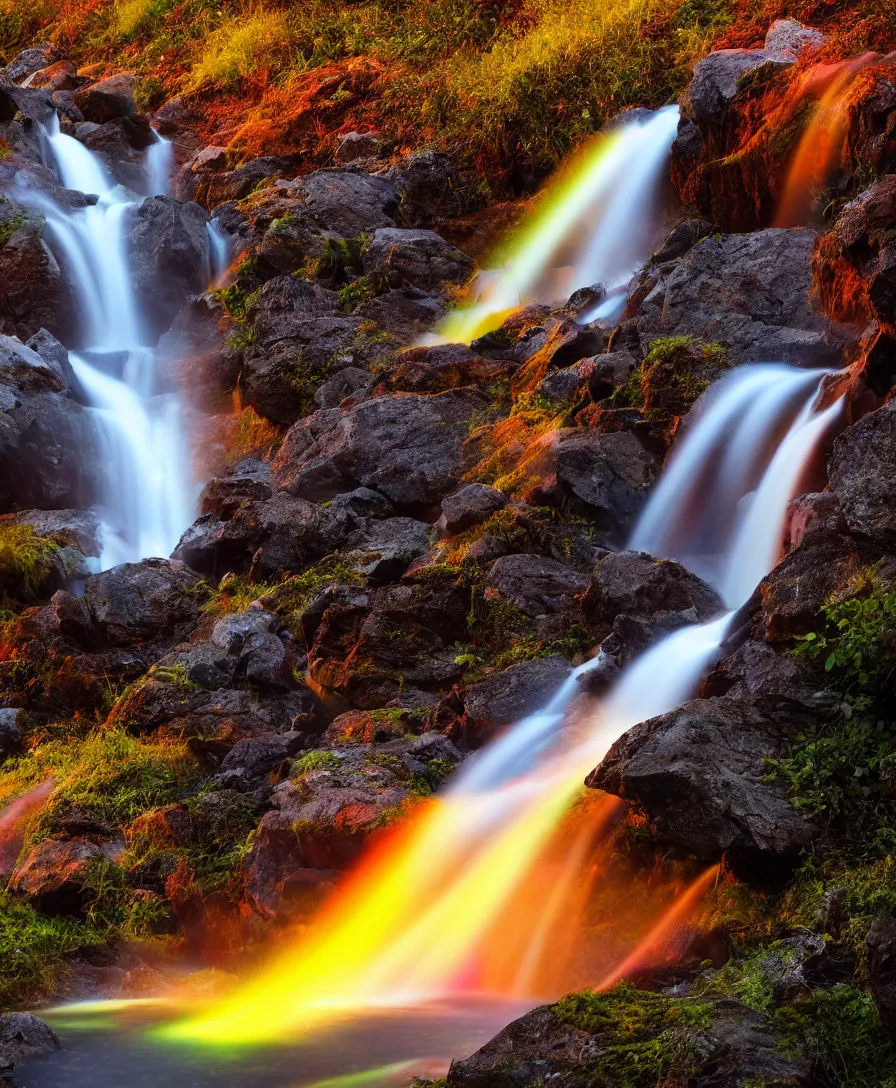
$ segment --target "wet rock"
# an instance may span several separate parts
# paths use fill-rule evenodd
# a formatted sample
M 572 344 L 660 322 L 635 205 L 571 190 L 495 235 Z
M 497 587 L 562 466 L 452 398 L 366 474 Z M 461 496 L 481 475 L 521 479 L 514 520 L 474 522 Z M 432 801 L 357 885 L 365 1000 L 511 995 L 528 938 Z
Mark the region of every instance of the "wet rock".
M 868 964 L 869 979 L 871 991 L 885 1025 L 892 1034 L 896 1035 L 896 920 L 892 917 L 884 917 L 876 920 L 867 933 L 866 942 L 869 957 Z
M 896 487 L 896 402 L 890 401 L 881 408 L 865 417 L 837 438 L 828 466 L 830 488 L 837 497 L 849 528 L 854 532 L 862 534 L 890 552 L 896 548 L 896 510 L 892 501 Z
M 93 871 L 97 863 L 108 858 L 108 852 L 88 839 L 77 838 L 68 840 L 46 840 L 33 847 L 17 865 L 10 878 L 9 886 L 13 890 L 24 895 L 35 908 L 44 914 L 52 916 L 62 915 L 79 916 L 85 909 L 93 881 Z
M 695 65 L 692 80 L 687 91 L 687 111 L 698 124 L 720 125 L 739 90 L 743 79 L 760 67 L 786 66 L 793 63 L 793 59 L 775 58 L 759 50 L 727 49 L 711 53 Z
M 88 416 L 63 384 L 56 367 L 17 340 L 0 335 L 0 510 L 8 510 L 14 506 L 47 509 L 88 506 L 92 498 L 91 485 L 100 472 L 94 429 Z
M 60 1048 L 60 1041 L 48 1024 L 31 1013 L 23 1012 L 12 1012 L 0 1016 L 0 1071 L 4 1071 L 10 1067 L 42 1056 Z
M 502 360 L 493 360 L 483 358 L 464 345 L 439 345 L 423 347 L 412 347 L 402 352 L 397 360 L 398 366 L 383 378 L 383 386 L 394 392 L 438 393 L 470 385 L 486 386 L 509 376 L 514 368 L 512 363 Z
M 471 685 L 462 696 L 463 708 L 462 717 L 452 732 L 454 739 L 471 748 L 478 748 L 492 740 L 495 736 L 543 707 L 569 676 L 571 669 L 569 661 L 560 655 L 513 665 Z
M 830 232 L 819 239 L 814 265 L 820 295 L 826 311 L 845 320 L 875 321 L 890 338 L 896 336 L 896 208 L 896 175 L 890 174 L 874 184 L 845 206 Z
M 408 286 L 433 289 L 444 283 L 463 284 L 470 278 L 474 269 L 473 261 L 433 231 L 392 228 L 379 228 L 363 252 L 363 270 L 377 291 Z
M 340 586 L 321 595 L 321 600 L 313 602 L 301 619 L 311 646 L 309 653 L 309 671 L 313 681 L 345 696 L 356 708 L 382 707 L 408 687 L 431 692 L 444 691 L 460 678 L 464 665 L 458 664 L 455 643 L 466 635 L 466 616 L 469 606 L 468 593 L 457 587 L 443 588 L 417 584 L 401 584 L 372 591 Z
M 20 512 L 15 515 L 16 524 L 29 524 L 40 536 L 50 536 L 66 539 L 85 556 L 100 557 L 100 535 L 101 529 L 99 519 L 92 510 L 30 510 Z
M 637 328 L 644 353 L 657 338 L 688 335 L 726 346 L 731 365 L 771 359 L 813 365 L 841 365 L 841 340 L 819 313 L 812 297 L 812 256 L 817 235 L 809 229 L 782 230 L 773 228 L 746 234 L 706 238 L 694 246 L 678 263 L 656 272 L 656 280 L 637 310 Z
M 134 92 L 139 78 L 136 73 L 125 72 L 112 76 L 75 93 L 72 100 L 86 120 L 99 124 L 121 117 L 132 116 L 138 112 L 134 96 Z
M 156 334 L 165 331 L 191 295 L 202 293 L 207 284 L 209 264 L 209 246 L 205 212 L 196 204 L 180 204 L 168 197 L 154 196 L 145 200 L 134 210 L 129 223 L 127 243 L 130 251 L 132 284 Z
M 15 83 L 21 82 L 29 76 L 47 67 L 59 59 L 59 54 L 54 45 L 48 42 L 44 42 L 18 53 L 14 58 L 2 71 L 8 79 Z
M 447 307 L 447 302 L 444 296 L 413 287 L 406 287 L 392 290 L 359 306 L 353 314 L 360 319 L 374 322 L 400 345 L 408 345 L 424 334 L 431 331 L 443 316 Z
M 789 647 L 782 648 L 749 638 L 727 655 L 714 667 L 705 680 L 701 693 L 706 696 L 728 695 L 734 698 L 748 700 L 758 696 L 769 696 L 785 698 L 815 709 L 824 701 L 823 689 L 824 679 L 803 659 L 794 657 Z
M 233 513 L 219 520 L 210 514 L 203 515 L 184 534 L 172 555 L 205 576 L 219 577 L 228 572 L 244 573 L 248 570 L 256 580 L 278 579 L 287 571 L 298 572 L 314 561 L 339 549 L 349 532 L 348 517 L 343 509 L 327 509 L 305 500 L 280 493 L 266 501 L 242 503 Z
M 249 319 L 263 344 L 270 344 L 280 340 L 293 338 L 302 333 L 301 325 L 308 318 L 334 312 L 339 308 L 338 295 L 310 281 L 289 276 L 278 276 L 266 282 L 249 310 Z
M 561 503 L 567 502 L 593 519 L 598 530 L 608 538 L 619 540 L 624 539 L 645 504 L 650 486 L 659 474 L 659 463 L 630 432 L 621 431 L 607 434 L 570 432 L 561 433 L 553 448 L 553 477 L 546 481 L 544 488 L 547 495 L 555 494 Z
M 219 777 L 229 783 L 237 778 L 242 778 L 251 781 L 269 773 L 310 745 L 308 735 L 301 732 L 291 731 L 283 734 L 273 734 L 247 738 L 237 742 L 221 763 Z
M 848 528 L 838 496 L 831 492 L 818 492 L 799 496 L 791 502 L 788 508 L 785 545 L 789 551 L 803 545 L 812 546 L 826 542 L 834 544 L 848 535 Z
M 474 483 L 466 486 L 459 491 L 446 497 L 442 502 L 442 514 L 436 525 L 437 533 L 443 537 L 457 534 L 482 523 L 507 504 L 507 497 L 501 492 L 484 484 Z
M 767 760 L 786 753 L 788 741 L 808 719 L 793 706 L 782 708 L 723 697 L 693 700 L 678 709 L 634 727 L 615 743 L 599 768 L 588 777 L 587 784 L 640 804 L 647 815 L 659 843 L 706 860 L 718 860 L 724 853 L 737 873 L 767 882 L 787 873 L 816 833 L 810 820 L 791 806 L 784 782 L 769 780 Z
M 658 264 L 677 259 L 683 256 L 688 252 L 700 241 L 714 233 L 713 225 L 705 220 L 697 218 L 683 221 L 673 228 L 658 251 L 654 255 L 654 261 Z
M 567 1088 L 589 1088 L 597 1084 L 615 1084 L 616 1049 L 613 1045 L 624 1013 L 608 1005 L 602 1027 L 590 1032 L 572 1023 L 554 1006 L 540 1006 L 512 1023 L 471 1057 L 452 1061 L 447 1080 L 448 1088 L 527 1088 L 535 1084 L 557 1084 Z M 761 1014 L 735 1000 L 725 999 L 709 1003 L 709 1023 L 703 1029 L 687 1030 L 693 1053 L 684 1076 L 691 1088 L 745 1088 L 756 1083 L 809 1086 L 809 1070 L 798 1061 L 780 1056 L 781 1040 Z M 670 1038 L 665 1019 L 655 1035 Z
M 464 210 L 463 183 L 457 170 L 448 154 L 431 148 L 408 155 L 401 167 L 390 174 L 401 194 L 401 205 L 397 213 L 403 225 L 410 227 L 431 225 L 435 219 L 449 218 L 462 214 Z
M 86 122 L 79 127 L 81 138 L 87 147 L 101 158 L 116 181 L 133 191 L 143 194 L 148 192 L 150 179 L 147 170 L 146 157 L 147 149 L 156 142 L 156 136 L 146 115 L 137 115 L 117 118 L 99 126 Z
M 293 495 L 321 501 L 361 486 L 377 489 L 398 507 L 437 503 L 456 487 L 460 473 L 461 448 L 467 436 L 469 419 L 483 398 L 476 390 L 462 390 L 431 396 L 405 395 L 379 397 L 359 404 L 342 416 L 336 426 L 315 438 L 309 428 L 298 425 L 289 431 L 273 465 L 276 486 Z
M 666 630 L 705 621 L 725 610 L 718 593 L 676 561 L 657 559 L 642 552 L 624 551 L 607 555 L 598 562 L 583 601 L 583 611 L 591 624 L 602 638 L 608 632 L 619 615 L 638 616 Z
M 110 641 L 123 645 L 129 645 L 164 636 L 171 637 L 178 629 L 195 622 L 198 615 L 201 601 L 196 592 L 198 578 L 181 563 L 162 559 L 148 559 L 138 563 L 125 564 L 92 576 L 87 580 L 84 592 L 85 600 L 96 622 Z
M 583 593 L 590 585 L 590 577 L 552 559 L 528 554 L 504 556 L 494 561 L 485 579 L 485 599 L 498 598 L 503 599 L 528 616 L 538 618 L 561 610 L 569 606 L 575 597 Z
M 206 485 L 200 497 L 200 507 L 203 515 L 211 515 L 216 519 L 226 521 L 237 512 L 242 503 L 249 501 L 264 501 L 273 497 L 273 479 L 270 464 L 254 458 L 249 458 L 238 463 L 229 475 L 211 479 Z
M 11 756 L 19 753 L 23 746 L 23 734 L 29 723 L 29 718 L 25 711 L 17 708 L 0 708 L 0 764 Z
M 43 237 L 44 223 L 41 217 L 17 209 L 0 198 L 0 315 L 0 332 L 26 340 L 43 328 L 61 337 L 70 332 L 74 323 L 74 310 L 70 292 L 58 263 Z
M 428 524 L 411 518 L 393 517 L 394 518 L 366 520 L 346 541 L 346 562 L 362 574 L 369 585 L 381 585 L 396 581 L 401 577 L 413 561 L 428 552 L 431 528 Z
M 286 920 L 328 890 L 336 872 L 346 869 L 356 860 L 371 836 L 409 796 L 410 771 L 400 760 L 409 743 L 401 741 L 385 750 L 394 760 L 378 760 L 379 750 L 368 748 L 345 749 L 325 754 L 315 767 L 312 756 L 308 756 L 309 768 L 276 787 L 270 800 L 275 809 L 263 817 L 243 867 L 247 899 L 251 907 L 263 917 Z

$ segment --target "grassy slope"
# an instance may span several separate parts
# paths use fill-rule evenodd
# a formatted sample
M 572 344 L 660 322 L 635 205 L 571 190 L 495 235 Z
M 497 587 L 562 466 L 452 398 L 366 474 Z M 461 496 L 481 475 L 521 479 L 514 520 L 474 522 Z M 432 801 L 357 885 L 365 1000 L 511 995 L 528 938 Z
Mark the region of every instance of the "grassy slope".
M 410 148 L 432 143 L 452 145 L 491 182 L 495 195 L 525 189 L 560 161 L 575 144 L 620 109 L 634 105 L 659 105 L 679 92 L 693 61 L 715 45 L 757 45 L 772 18 L 789 13 L 834 32 L 837 52 L 886 47 L 892 21 L 888 0 L 763 0 L 606 0 L 598 5 L 589 0 L 335 0 L 305 0 L 300 5 L 253 0 L 0 0 L 0 58 L 47 36 L 81 65 L 97 65 L 98 71 L 131 68 L 142 74 L 141 94 L 146 107 L 156 107 L 174 94 L 183 94 L 203 120 L 206 135 L 249 154 L 299 152 L 311 161 L 328 159 L 337 133 L 368 125 Z

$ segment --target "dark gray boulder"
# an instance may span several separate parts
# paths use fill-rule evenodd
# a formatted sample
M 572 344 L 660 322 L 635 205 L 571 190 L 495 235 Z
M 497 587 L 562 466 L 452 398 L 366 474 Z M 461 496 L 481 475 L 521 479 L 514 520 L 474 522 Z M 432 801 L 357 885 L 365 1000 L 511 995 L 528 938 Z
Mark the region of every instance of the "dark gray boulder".
M 13 1012 L 0 1016 L 0 1074 L 14 1066 L 57 1050 L 61 1045 L 59 1039 L 46 1022 L 28 1012 Z
M 637 330 L 645 354 L 654 340 L 663 337 L 690 335 L 726 345 L 731 364 L 776 360 L 817 366 L 840 363 L 843 339 L 819 314 L 812 290 L 812 257 L 817 235 L 807 228 L 788 230 L 772 228 L 751 233 L 709 237 L 697 243 L 680 261 L 656 269 L 637 312 Z
M 18 708 L 0 708 L 0 763 L 21 751 L 23 746 L 23 732 L 27 728 L 29 720 L 25 711 Z
M 687 111 L 700 125 L 717 125 L 722 123 L 729 107 L 737 94 L 743 79 L 757 69 L 765 66 L 771 69 L 788 66 L 793 63 L 793 58 L 773 57 L 761 50 L 728 49 L 712 52 L 695 65 L 691 82 L 687 91 Z
M 485 579 L 486 596 L 498 596 L 526 615 L 537 618 L 552 614 L 570 605 L 575 597 L 585 592 L 592 582 L 589 576 L 553 559 L 530 554 L 504 555 L 494 561 Z
M 2 71 L 5 76 L 14 83 L 20 82 L 29 76 L 41 70 L 59 59 L 59 54 L 55 46 L 47 41 L 19 52 Z
M 16 339 L 0 335 L 0 511 L 7 511 L 15 507 L 51 509 L 85 507 L 92 501 L 92 486 L 100 471 L 95 431 L 89 417 L 64 383 L 56 363 L 47 361 Z
M 209 243 L 204 210 L 195 203 L 181 204 L 169 197 L 153 196 L 142 202 L 133 212 L 128 231 L 128 242 L 133 287 L 149 318 L 153 332 L 157 335 L 169 328 L 174 318 L 191 296 L 202 292 L 207 286 L 209 263 Z
M 790 870 L 816 833 L 811 820 L 797 811 L 789 802 L 785 783 L 769 778 L 768 759 L 786 754 L 790 740 L 813 719 L 792 705 L 782 707 L 724 697 L 694 700 L 666 714 L 635 726 L 616 742 L 598 768 L 588 777 L 587 784 L 614 794 L 641 806 L 653 827 L 657 842 L 710 862 L 726 856 L 736 872 L 763 881 L 773 880 Z
M 460 473 L 461 448 L 467 436 L 471 415 L 484 400 L 484 395 L 475 390 L 459 390 L 433 396 L 411 395 L 385 396 L 362 402 L 341 417 L 336 426 L 315 436 L 310 427 L 297 424 L 288 433 L 273 465 L 276 485 L 292 495 L 322 501 L 362 486 L 376 489 L 397 506 L 436 504 L 456 487 Z
M 865 417 L 838 437 L 828 464 L 830 488 L 837 497 L 847 524 L 852 531 L 864 535 L 888 551 L 896 549 L 896 441 L 896 402 L 890 401 L 881 408 Z
M 363 271 L 377 290 L 407 286 L 423 288 L 436 288 L 443 284 L 464 284 L 475 270 L 472 260 L 433 231 L 420 229 L 380 228 L 374 234 L 373 238 L 363 251 Z
M 0 332 L 26 340 L 43 328 L 63 337 L 72 331 L 75 320 L 72 297 L 60 265 L 44 238 L 45 224 L 43 218 L 0 199 Z
M 570 676 L 571 666 L 567 659 L 559 655 L 513 665 L 471 685 L 463 695 L 463 711 L 458 733 L 466 745 L 477 749 L 498 734 L 544 706 L 559 687 Z
M 607 538 L 621 542 L 627 535 L 645 504 L 650 486 L 659 475 L 660 465 L 654 455 L 646 450 L 634 435 L 626 431 L 603 434 L 592 432 L 569 431 L 561 433 L 553 448 L 553 479 L 547 485 L 561 503 L 568 503 L 593 519 L 599 531 Z
M 480 524 L 506 505 L 508 501 L 506 495 L 496 489 L 480 483 L 471 483 L 441 501 L 442 513 L 436 525 L 437 533 L 443 537 L 459 533 Z
M 116 74 L 75 93 L 73 101 L 87 121 L 102 124 L 115 118 L 131 116 L 138 112 L 134 94 L 139 78 L 136 73 L 125 72 Z
M 85 584 L 84 598 L 96 623 L 110 641 L 124 645 L 139 643 L 161 637 L 171 637 L 196 621 L 201 603 L 195 591 L 198 579 L 183 563 L 161 559 L 148 559 L 138 563 L 125 564 L 91 576 Z

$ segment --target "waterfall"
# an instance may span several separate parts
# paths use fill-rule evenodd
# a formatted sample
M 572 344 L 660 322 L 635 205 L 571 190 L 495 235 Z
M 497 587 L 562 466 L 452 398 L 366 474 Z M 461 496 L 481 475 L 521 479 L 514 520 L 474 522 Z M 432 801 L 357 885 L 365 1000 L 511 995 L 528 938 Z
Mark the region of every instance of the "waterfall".
M 334 1017 L 334 1010 L 423 1001 L 469 988 L 470 973 L 485 948 L 509 939 L 500 923 L 511 902 L 526 894 L 524 883 L 579 791 L 584 778 L 622 734 L 640 722 L 675 708 L 691 697 L 719 651 L 734 614 L 777 559 L 788 504 L 819 443 L 841 410 L 840 403 L 818 410 L 820 375 L 780 365 L 755 365 L 736 371 L 701 405 L 632 537 L 637 546 L 648 540 L 658 551 L 694 558 L 723 596 L 728 610 L 712 621 L 674 631 L 635 659 L 596 707 L 571 722 L 569 713 L 580 691 L 577 679 L 595 663 L 577 668 L 542 710 L 519 723 L 469 762 L 447 793 L 418 818 L 390 848 L 370 857 L 326 910 L 310 936 L 237 995 L 204 1015 L 161 1029 L 165 1037 L 253 1043 L 276 1039 Z M 535 921 L 524 948 L 509 947 L 505 958 L 512 963 L 532 958 L 532 941 L 539 941 L 538 954 L 550 955 L 550 947 Z M 716 539 L 706 528 L 718 519 L 731 523 Z M 748 463 L 724 455 L 726 450 L 747 450 Z
M 102 524 L 102 568 L 151 556 L 168 556 L 195 515 L 195 487 L 191 477 L 182 408 L 177 394 L 162 386 L 157 377 L 155 354 L 131 280 L 127 230 L 132 211 L 142 200 L 115 182 L 101 160 L 77 140 L 61 132 L 58 117 L 54 116 L 43 133 L 47 154 L 65 187 L 96 197 L 96 203 L 69 211 L 41 193 L 24 193 L 21 198 L 46 218 L 48 242 L 69 275 L 78 304 L 81 345 L 70 353 L 72 366 L 95 422 L 105 464 L 104 476 L 98 483 L 98 510 Z M 165 195 L 173 159 L 171 143 L 158 135 L 146 154 L 147 195 Z
M 535 215 L 519 230 L 511 247 L 497 257 L 495 267 L 480 274 L 475 284 L 476 303 L 449 314 L 435 336 L 445 342 L 466 342 L 498 327 L 508 313 L 529 302 L 562 303 L 577 289 L 602 284 L 608 297 L 579 316 L 583 322 L 610 316 L 624 300 L 624 288 L 651 252 L 660 224 L 661 197 L 666 180 L 666 168 L 680 113 L 674 105 L 655 112 L 636 111 L 610 131 L 597 135 L 541 193 Z

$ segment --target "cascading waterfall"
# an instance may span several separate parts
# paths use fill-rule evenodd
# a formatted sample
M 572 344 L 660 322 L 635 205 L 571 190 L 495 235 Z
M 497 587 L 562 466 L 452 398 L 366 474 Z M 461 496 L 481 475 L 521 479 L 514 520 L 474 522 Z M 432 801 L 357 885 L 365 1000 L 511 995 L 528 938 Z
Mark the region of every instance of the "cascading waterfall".
M 577 681 L 595 662 L 577 668 L 543 710 L 519 723 L 470 762 L 448 792 L 386 846 L 372 852 L 301 943 L 237 995 L 204 1015 L 160 1029 L 163 1037 L 233 1044 L 272 1041 L 326 1021 L 339 1010 L 425 1001 L 462 990 L 483 993 L 484 982 L 477 966 L 488 945 L 510 940 L 501 921 L 581 788 L 583 779 L 619 737 L 635 724 L 675 708 L 690 697 L 717 654 L 736 610 L 744 604 L 778 555 L 787 507 L 819 443 L 840 411 L 839 402 L 818 410 L 820 375 L 783 366 L 756 365 L 733 372 L 707 399 L 677 449 L 633 537 L 634 545 L 692 560 L 721 592 L 729 611 L 710 622 L 676 631 L 636 658 L 594 710 L 569 721 L 580 690 Z M 537 909 L 522 948 L 508 948 L 510 960 L 546 954 L 549 948 Z M 594 984 L 608 984 L 631 966 L 630 958 Z M 706 885 L 705 875 L 685 894 L 693 899 Z M 748 464 L 723 453 L 748 450 Z M 503 992 L 520 993 L 509 981 Z M 547 995 L 528 992 L 529 1001 Z
M 101 566 L 105 568 L 150 556 L 168 556 L 194 516 L 195 487 L 191 478 L 182 409 L 177 395 L 160 387 L 155 368 L 155 355 L 131 281 L 127 237 L 129 216 L 140 199 L 114 182 L 101 160 L 77 140 L 61 132 L 55 115 L 44 130 L 47 153 L 66 188 L 97 197 L 95 205 L 66 210 L 41 193 L 24 193 L 21 198 L 46 217 L 48 239 L 69 274 L 79 306 L 82 348 L 70 352 L 71 364 L 95 419 L 105 463 L 104 478 L 98 482 L 99 512 L 103 526 Z M 173 159 L 170 142 L 157 135 L 147 154 L 148 195 L 165 195 Z
M 610 315 L 624 298 L 622 290 L 650 253 L 656 238 L 666 167 L 679 118 L 678 107 L 666 107 L 651 115 L 642 110 L 607 133 L 598 134 L 547 186 L 540 196 L 538 210 L 514 238 L 512 246 L 494 259 L 497 266 L 480 274 L 475 285 L 476 303 L 451 313 L 437 331 L 437 338 L 445 342 L 467 342 L 500 326 L 507 314 L 530 302 L 563 303 L 577 289 L 600 284 L 606 289 L 608 299 L 580 315 L 584 322 Z

